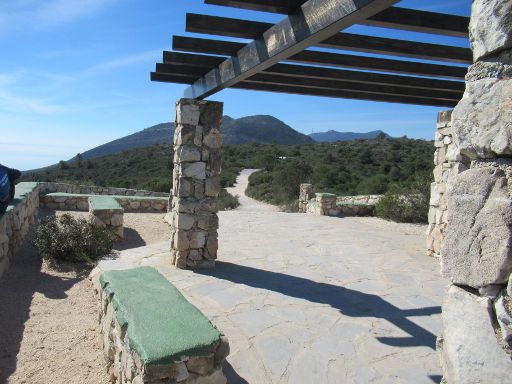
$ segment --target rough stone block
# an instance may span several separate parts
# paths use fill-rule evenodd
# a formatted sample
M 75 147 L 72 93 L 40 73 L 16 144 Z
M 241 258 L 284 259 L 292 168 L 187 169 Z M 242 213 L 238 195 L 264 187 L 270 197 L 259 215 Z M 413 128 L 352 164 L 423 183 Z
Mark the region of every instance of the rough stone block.
M 509 0 L 473 0 L 472 7 L 472 15 L 469 28 L 471 46 L 473 53 L 473 57 L 475 62 L 482 58 L 508 48 L 512 48 L 512 2 Z
M 216 197 L 219 195 L 221 187 L 220 186 L 220 177 L 218 176 L 207 177 L 205 184 L 205 195 L 211 197 Z
M 201 153 L 197 147 L 192 145 L 183 145 L 176 148 L 174 154 L 174 162 L 177 163 L 193 162 L 197 162 L 201 160 Z
M 500 156 L 512 156 L 512 78 L 485 77 L 480 79 L 467 81 L 464 96 L 454 110 L 452 118 L 456 142 L 456 149 L 448 150 L 447 159 L 454 161 L 461 160 L 460 154 L 470 159 L 485 158 L 492 158 Z M 479 65 L 471 66 L 467 77 L 477 76 L 487 64 L 479 62 Z
M 443 372 L 447 383 L 468 384 L 483 383 L 504 383 L 509 382 L 512 375 L 512 363 L 510 357 L 498 343 L 494 330 L 490 314 L 491 308 L 491 300 L 474 295 L 455 286 L 451 286 L 446 296 L 442 307 L 443 335 L 438 344 Z
M 185 177 L 189 177 L 191 178 L 204 180 L 206 177 L 206 167 L 205 163 L 201 162 L 197 162 L 195 163 L 183 164 L 181 168 L 182 175 Z
M 192 228 L 194 224 L 195 220 L 194 216 L 190 214 L 180 213 L 178 215 L 177 211 L 175 214 L 174 221 L 175 226 L 179 229 L 188 230 Z
M 445 240 L 441 252 L 441 262 L 442 274 L 456 284 L 467 285 L 477 288 L 491 284 L 498 284 L 505 283 L 512 270 L 511 242 L 512 238 L 512 204 L 508 192 L 509 188 L 507 179 L 503 170 L 492 167 L 486 167 L 469 170 L 451 178 L 449 184 L 447 193 L 448 207 L 448 224 Z

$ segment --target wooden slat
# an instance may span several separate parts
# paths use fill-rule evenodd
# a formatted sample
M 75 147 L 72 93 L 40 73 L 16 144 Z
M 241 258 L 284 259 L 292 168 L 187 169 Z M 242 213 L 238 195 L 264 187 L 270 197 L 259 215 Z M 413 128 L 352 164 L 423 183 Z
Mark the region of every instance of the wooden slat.
M 312 64 L 348 68 L 368 70 L 415 75 L 458 79 L 463 80 L 468 68 L 452 66 L 403 61 L 343 54 L 306 50 L 286 59 L 286 61 L 308 64 Z M 231 42 L 209 39 L 203 39 L 177 36 L 173 36 L 173 49 L 179 51 L 232 56 L 237 52 L 244 47 L 243 43 Z
M 440 100 L 433 99 L 401 96 L 395 96 L 373 93 L 368 93 L 353 91 L 339 91 L 335 90 L 311 88 L 289 85 L 278 85 L 259 83 L 253 83 L 249 81 L 242 81 L 231 88 L 241 89 L 283 93 L 325 97 L 377 101 L 422 105 L 449 107 L 454 107 L 457 103 L 456 101 Z M 171 74 L 152 72 L 151 77 L 152 81 L 188 84 L 194 81 L 194 77 Z
M 460 94 L 465 90 L 465 83 L 460 81 L 452 81 L 415 77 L 394 75 L 329 68 L 309 66 L 279 63 L 263 71 L 262 73 L 277 74 L 284 76 L 302 77 L 307 78 L 329 80 L 337 80 L 376 85 L 394 85 L 403 87 L 452 92 Z M 164 52 L 164 63 L 195 66 L 201 67 L 204 72 L 216 65 L 211 63 L 221 63 L 226 57 L 212 56 L 175 52 Z
M 288 14 L 292 12 L 302 5 L 306 1 L 304 0 L 231 0 L 204 0 L 205 4 L 225 6 L 251 10 L 275 13 L 284 14 Z
M 470 18 L 468 17 L 416 10 L 396 7 L 392 7 L 378 14 L 369 18 L 361 24 L 366 25 L 398 29 L 410 31 L 443 35 L 455 37 L 460 37 L 467 38 L 469 33 L 469 22 Z
M 345 33 L 339 33 L 315 45 L 325 48 L 339 49 L 378 54 L 416 58 L 428 60 L 433 60 L 472 64 L 472 53 L 469 48 L 423 43 L 418 42 Z M 187 13 L 186 31 L 189 32 L 250 39 L 258 38 L 263 32 L 270 28 L 273 24 L 238 19 Z
M 338 90 L 359 91 L 361 92 L 414 97 L 456 101 L 460 100 L 462 96 L 462 91 L 456 92 L 406 87 L 403 87 L 392 84 L 382 85 L 349 81 L 328 79 L 308 78 L 300 76 L 273 74 L 264 72 L 253 76 L 245 80 L 246 82 L 279 85 L 291 85 L 312 88 Z M 191 67 L 181 65 L 169 64 L 157 64 L 156 69 L 157 73 L 168 73 L 176 75 L 199 78 L 208 70 L 207 68 Z
M 248 44 L 237 52 L 236 57 L 231 57 L 200 79 L 185 91 L 185 97 L 202 99 L 231 86 L 277 63 L 297 54 L 306 48 L 336 34 L 339 30 L 344 29 L 382 11 L 399 0 L 359 0 L 355 2 L 351 0 L 308 0 L 298 10 L 270 28 L 258 39 Z
M 422 11 L 397 7 L 390 7 L 390 8 L 370 17 L 361 24 L 419 32 L 429 33 L 459 37 L 468 37 L 469 17 Z M 294 11 L 303 1 L 299 0 L 290 2 L 281 0 L 205 0 L 205 3 L 209 4 L 233 7 L 268 12 L 286 14 Z

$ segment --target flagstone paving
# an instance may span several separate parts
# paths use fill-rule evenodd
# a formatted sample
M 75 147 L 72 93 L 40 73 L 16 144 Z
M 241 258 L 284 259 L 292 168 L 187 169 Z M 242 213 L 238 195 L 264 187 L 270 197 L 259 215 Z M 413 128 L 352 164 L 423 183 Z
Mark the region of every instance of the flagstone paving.
M 177 270 L 170 266 L 168 242 L 123 251 L 116 260 L 103 260 L 99 267 L 103 270 L 128 268 L 143 265 L 154 266 L 165 276 L 229 338 L 231 350 L 225 370 L 230 383 L 413 383 L 418 384 L 439 382 L 441 371 L 435 349 L 435 338 L 440 332 L 440 305 L 447 282 L 440 277 L 438 262 L 424 255 L 425 227 L 387 222 L 376 218 L 339 218 L 278 212 L 275 207 L 260 203 L 243 195 L 251 170 L 245 170 L 239 177 L 237 186 L 229 191 L 240 196 L 241 206 L 237 210 L 220 213 L 219 258 L 215 270 Z

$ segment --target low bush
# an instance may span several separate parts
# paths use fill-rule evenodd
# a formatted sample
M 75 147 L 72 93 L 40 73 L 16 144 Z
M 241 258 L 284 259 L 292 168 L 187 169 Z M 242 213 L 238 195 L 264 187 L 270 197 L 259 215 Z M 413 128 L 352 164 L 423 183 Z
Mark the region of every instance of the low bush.
M 382 218 L 398 222 L 419 223 L 428 223 L 428 216 L 430 192 L 430 184 L 428 180 L 417 180 L 407 185 L 393 184 L 390 188 L 376 205 L 376 215 Z
M 92 262 L 96 261 L 103 256 L 111 252 L 113 244 L 113 238 L 109 231 L 105 228 L 93 225 L 82 218 L 76 219 L 67 213 L 58 218 L 54 215 L 43 219 L 40 223 L 36 231 L 35 240 L 35 244 L 39 252 L 44 259 L 50 262 L 68 261 L 75 262 Z
M 238 196 L 234 196 L 230 194 L 225 190 L 227 189 L 222 188 L 220 193 L 219 196 L 218 203 L 219 201 L 219 210 L 223 211 L 237 208 L 240 204 L 239 201 Z

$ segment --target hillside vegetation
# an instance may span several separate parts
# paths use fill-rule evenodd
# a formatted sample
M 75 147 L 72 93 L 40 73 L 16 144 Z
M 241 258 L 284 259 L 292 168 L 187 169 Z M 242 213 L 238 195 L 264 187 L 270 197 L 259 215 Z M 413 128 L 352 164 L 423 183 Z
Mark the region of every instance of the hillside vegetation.
M 428 188 L 432 175 L 434 146 L 432 142 L 408 139 L 391 139 L 382 138 L 371 140 L 358 140 L 350 142 L 322 143 L 294 145 L 261 144 L 225 145 L 222 150 L 223 166 L 221 181 L 223 187 L 232 185 L 239 171 L 244 168 L 262 168 L 262 172 L 255 173 L 251 178 L 248 194 L 258 199 L 281 205 L 289 204 L 298 197 L 300 183 L 308 182 L 313 184 L 318 191 L 335 193 L 339 195 L 383 194 L 389 191 L 395 194 L 414 189 L 428 195 Z M 86 160 L 80 158 L 73 164 L 62 162 L 58 166 L 38 172 L 24 175 L 23 180 L 46 181 L 55 181 L 152 190 L 168 192 L 171 188 L 172 152 L 170 145 L 153 145 L 148 147 L 129 150 L 122 153 Z

